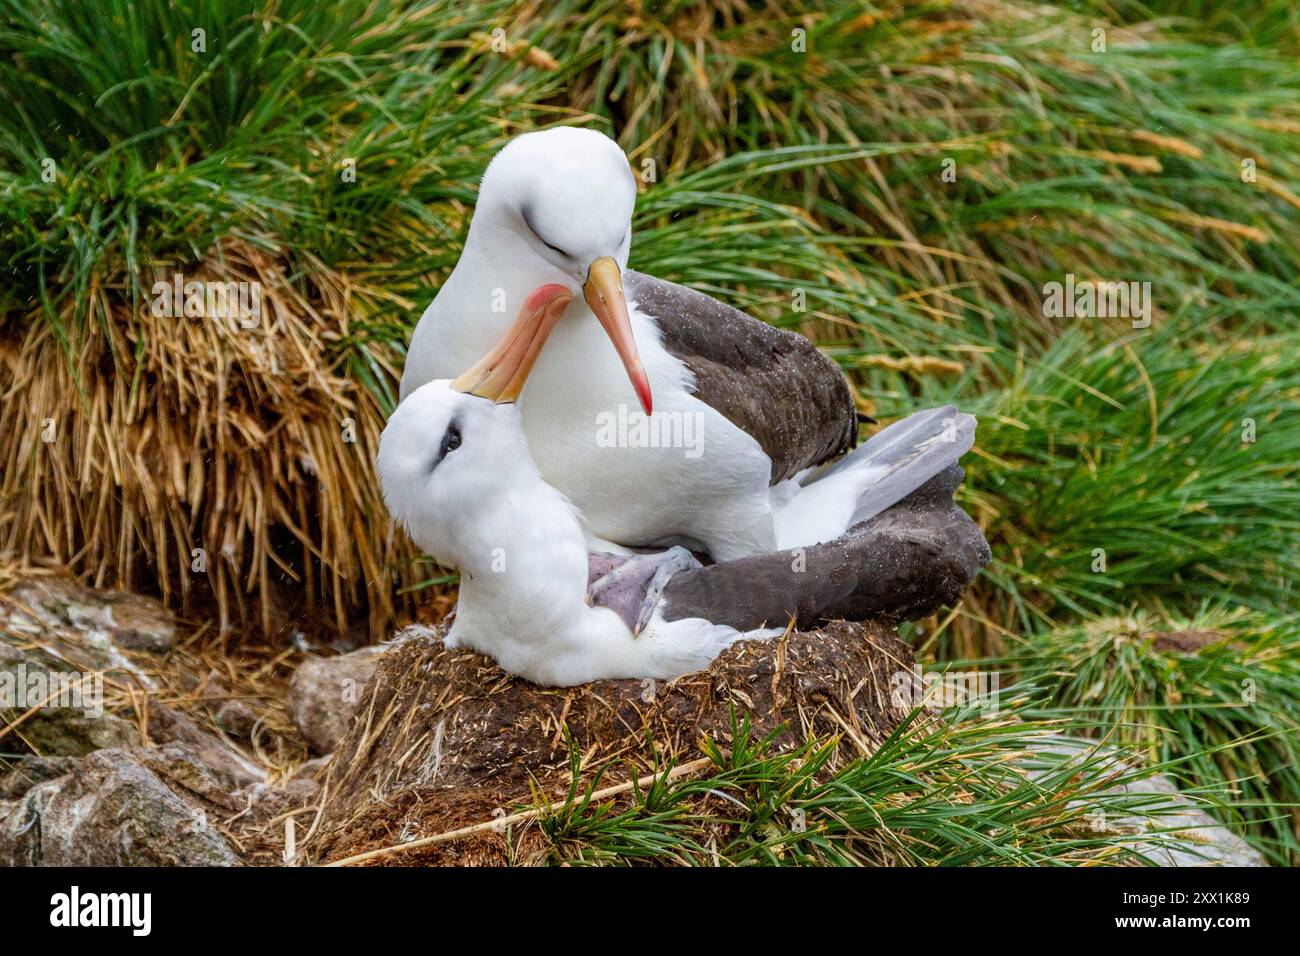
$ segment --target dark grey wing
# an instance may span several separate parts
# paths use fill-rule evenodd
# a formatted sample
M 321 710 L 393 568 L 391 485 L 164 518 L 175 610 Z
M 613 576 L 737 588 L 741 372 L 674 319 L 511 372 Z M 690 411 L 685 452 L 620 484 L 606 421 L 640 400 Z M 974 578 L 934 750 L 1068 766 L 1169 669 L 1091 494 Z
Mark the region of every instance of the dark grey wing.
M 793 615 L 799 628 L 809 628 L 829 620 L 918 619 L 954 602 L 992 555 L 981 531 L 951 497 L 965 473 L 955 464 L 896 504 L 833 541 L 801 549 L 788 550 L 677 572 L 663 589 L 660 610 L 667 621 L 696 617 L 744 630 L 767 626 L 783 627 Z
M 695 395 L 755 439 L 772 461 L 771 480 L 773 484 L 852 449 L 857 435 L 857 415 L 851 391 L 840 369 L 803 336 L 773 327 L 700 292 L 627 269 L 623 277 L 625 293 L 639 310 L 657 319 L 666 350 L 684 362 L 695 377 Z

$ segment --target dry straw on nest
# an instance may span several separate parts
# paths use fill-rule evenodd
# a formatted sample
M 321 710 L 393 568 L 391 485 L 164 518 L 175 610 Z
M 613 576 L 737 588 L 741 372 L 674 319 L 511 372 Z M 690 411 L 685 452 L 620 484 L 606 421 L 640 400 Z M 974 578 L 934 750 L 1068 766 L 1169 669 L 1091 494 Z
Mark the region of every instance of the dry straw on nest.
M 557 799 L 570 785 L 575 767 L 585 780 L 641 776 L 665 765 L 700 767 L 703 739 L 729 743 L 737 713 L 749 717 L 755 738 L 772 733 L 778 749 L 794 748 L 811 737 L 840 739 L 845 759 L 871 752 L 906 718 L 909 708 L 895 699 L 895 679 L 914 665 L 911 649 L 887 626 L 836 622 L 816 631 L 791 631 L 773 642 L 749 641 L 733 645 L 707 670 L 669 681 L 606 680 L 571 688 L 541 688 L 510 676 L 476 653 L 449 649 L 429 632 L 408 634 L 385 654 L 362 699 L 357 718 L 332 757 L 311 824 L 300 844 L 305 862 L 339 861 L 365 853 L 364 862 L 500 863 L 545 852 L 533 833 L 511 852 L 504 834 L 482 823 L 506 816 L 516 806 Z
M 50 321 L 11 322 L 0 352 L 6 386 L 0 413 L 0 550 L 23 562 L 63 564 L 101 586 L 136 587 L 156 581 L 166 602 L 184 609 L 213 603 L 222 628 L 257 623 L 267 632 L 304 618 L 347 630 L 368 610 L 369 631 L 381 635 L 395 612 L 390 568 L 411 568 L 406 541 L 393 534 L 371 469 L 385 415 L 372 394 L 342 373 L 331 347 L 348 335 L 349 290 L 328 271 L 313 272 L 305 291 L 286 280 L 277 260 L 250 247 L 226 244 L 184 280 L 261 283 L 261 309 L 255 324 L 238 317 L 158 317 L 146 299 L 134 307 L 120 289 L 93 288 L 84 314 L 61 315 L 66 340 Z M 146 293 L 165 273 L 141 282 Z

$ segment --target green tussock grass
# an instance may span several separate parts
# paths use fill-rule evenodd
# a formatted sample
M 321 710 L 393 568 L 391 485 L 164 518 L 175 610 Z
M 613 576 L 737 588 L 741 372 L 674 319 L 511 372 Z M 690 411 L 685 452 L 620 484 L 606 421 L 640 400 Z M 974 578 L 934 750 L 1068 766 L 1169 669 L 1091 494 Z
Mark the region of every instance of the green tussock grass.
M 213 586 L 243 619 L 273 574 L 322 605 L 330 628 L 366 620 L 382 634 L 403 600 L 453 587 L 453 578 L 388 548 L 365 454 L 295 469 L 306 454 L 284 423 L 305 422 L 332 438 L 342 414 L 356 419 L 364 449 L 393 405 L 406 342 L 417 318 L 457 260 L 484 165 L 511 134 L 555 123 L 591 124 L 619 138 L 636 170 L 654 171 L 636 206 L 632 267 L 692 285 L 813 339 L 847 371 L 864 408 L 884 420 L 952 400 L 982 419 L 961 501 L 986 530 L 995 558 L 951 615 L 910 630 L 931 660 L 1015 658 L 1080 733 L 1114 737 L 1224 796 L 1221 811 L 1276 860 L 1295 859 L 1295 832 L 1281 821 L 1296 798 L 1281 729 L 1294 726 L 1296 687 L 1257 641 L 1297 614 L 1300 351 L 1300 72 L 1300 19 L 1291 4 L 1077 3 L 1059 7 L 1011 0 L 874 3 L 821 0 L 583 2 L 296 0 L 0 0 L 0 366 L 10 418 L 0 433 L 0 548 L 34 560 L 64 562 L 97 583 L 146 581 L 170 553 L 226 546 L 203 535 L 247 502 L 270 501 L 266 538 L 240 548 Z M 726 825 L 725 859 L 740 862 L 996 862 L 1025 785 L 985 767 L 968 797 L 980 810 L 954 816 L 943 788 L 883 807 L 869 793 L 896 794 L 886 763 L 802 779 L 809 755 L 754 757 L 754 778 L 715 780 L 748 814 Z M 292 388 L 253 359 L 191 350 L 182 364 L 157 353 L 188 330 L 144 315 L 153 278 L 179 270 L 245 278 L 260 268 L 312 337 Z M 569 813 L 553 832 L 574 859 L 669 857 L 699 863 L 721 853 L 689 780 L 625 826 Z M 162 430 L 195 461 L 140 468 L 182 477 L 157 488 L 108 468 L 93 475 L 95 531 L 81 534 L 82 449 L 39 474 L 25 427 L 55 402 L 97 462 Z M 1067 276 L 1151 283 L 1152 323 L 1045 315 L 1042 288 Z M 236 438 L 267 473 L 229 503 L 214 496 L 210 464 L 221 455 L 196 410 L 250 395 Z M 1198 619 L 1210 605 L 1238 638 L 1185 660 L 1152 650 L 1114 621 Z M 765 799 L 789 791 L 825 831 L 790 843 L 763 830 Z M 1026 837 L 1024 862 L 1089 859 L 1065 828 Z M 1214 701 L 1251 676 L 1272 689 L 1247 710 L 1165 705 L 1170 685 L 1188 702 Z M 927 745 L 961 765 L 961 740 L 933 738 Z M 108 430 L 106 409 L 131 406 L 148 399 Z M 48 500 L 27 508 L 31 488 L 49 486 Z
M 1278 864 L 1294 864 L 1300 847 L 1295 826 L 1300 803 L 1300 627 L 1295 620 L 1218 607 L 1191 614 L 1146 612 L 1093 620 L 1020 641 L 1006 660 L 1021 680 L 1039 689 L 1046 704 L 1093 728 L 1109 728 L 1112 741 L 1132 748 L 1154 762 L 1177 761 L 1183 773 L 1217 798 L 1219 807 L 1246 823 L 1245 835 Z
M 458 228 L 457 201 L 472 200 L 470 185 L 482 165 L 478 155 L 501 135 L 493 116 L 513 99 L 495 90 L 509 64 L 475 52 L 469 35 L 505 6 L 482 5 L 470 13 L 451 4 L 377 5 L 348 0 L 339 4 L 237 0 L 176 4 L 154 0 L 37 4 L 8 0 L 0 8 L 5 25 L 0 35 L 0 81 L 8 93 L 0 117 L 6 136 L 0 157 L 7 226 L 0 249 L 18 284 L 6 290 L 12 302 L 39 300 L 51 310 L 69 296 L 84 297 L 93 283 L 117 279 L 126 294 L 139 293 L 139 270 L 156 261 L 172 265 L 199 260 L 219 241 L 242 240 L 287 258 L 291 271 L 346 266 L 356 282 L 387 303 L 417 276 L 455 262 L 446 238 Z M 349 158 L 362 170 L 355 183 L 344 183 L 340 170 Z M 193 30 L 205 30 L 206 53 L 193 52 Z M 46 184 L 39 174 L 50 161 L 55 182 Z
M 1002 544 L 986 577 L 1001 590 L 1002 616 L 1030 628 L 1066 615 L 1115 611 L 1136 600 L 1185 602 L 1190 595 L 1235 601 L 1257 608 L 1294 607 L 1298 520 L 1294 451 L 1300 444 L 1294 412 L 1300 371 L 1288 336 L 1249 331 L 1247 340 L 1183 344 L 1179 327 L 1171 324 L 1149 335 L 1120 335 L 1110 344 L 1094 345 L 1083 328 L 1065 335 L 1039 360 L 1024 359 L 1011 386 L 986 407 L 980 441 L 983 460 L 972 467 L 985 477 L 967 500 L 987 513 L 990 538 Z
M 580 755 L 574 755 L 574 782 L 565 801 L 549 805 L 539 823 L 556 859 L 576 864 L 647 861 L 685 865 L 951 866 L 1138 865 L 1154 863 L 1186 826 L 1163 795 L 1143 783 L 1170 764 L 1135 765 L 1118 762 L 1112 750 L 1079 743 L 1062 745 L 1060 721 L 1023 717 L 1014 706 L 993 717 L 955 708 L 937 716 L 917 711 L 873 753 L 844 762 L 836 759 L 839 740 L 811 740 L 795 751 L 773 752 L 770 738 L 755 738 L 739 720 L 726 749 L 709 741 L 703 746 L 713 765 L 703 774 L 672 780 L 666 764 L 654 781 L 620 803 L 592 800 L 600 778 L 580 782 Z

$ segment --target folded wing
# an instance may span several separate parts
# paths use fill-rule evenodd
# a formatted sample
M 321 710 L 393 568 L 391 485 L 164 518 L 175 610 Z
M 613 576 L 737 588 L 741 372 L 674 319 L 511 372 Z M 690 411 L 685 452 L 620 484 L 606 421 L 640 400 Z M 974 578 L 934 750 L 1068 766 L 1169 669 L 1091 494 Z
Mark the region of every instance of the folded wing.
M 909 496 L 833 540 L 801 549 L 791 549 L 693 569 L 684 569 L 673 575 L 662 592 L 658 608 L 666 621 L 697 617 L 745 631 L 765 626 L 782 626 L 793 617 L 798 627 L 811 627 L 828 620 L 918 619 L 954 602 L 990 558 L 990 549 L 976 524 L 952 499 L 965 471 L 953 464 Z
M 771 460 L 771 484 L 840 455 L 854 446 L 857 430 L 857 414 L 849 386 L 838 366 L 801 335 L 775 328 L 705 294 L 686 287 L 628 270 L 623 278 L 626 295 L 641 312 L 656 319 L 665 349 L 685 364 L 695 377 L 694 394 L 754 438 Z

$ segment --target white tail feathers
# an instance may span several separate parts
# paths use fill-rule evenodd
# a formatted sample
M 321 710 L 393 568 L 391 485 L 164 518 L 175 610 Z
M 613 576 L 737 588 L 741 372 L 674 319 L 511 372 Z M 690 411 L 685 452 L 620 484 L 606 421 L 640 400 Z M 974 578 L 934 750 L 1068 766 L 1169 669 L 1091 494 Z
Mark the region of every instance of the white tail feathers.
M 919 412 L 890 425 L 830 467 L 806 479 L 803 488 L 775 513 L 778 547 L 787 548 L 830 541 L 853 526 L 870 519 L 907 496 L 960 459 L 973 445 L 977 420 L 950 405 Z

